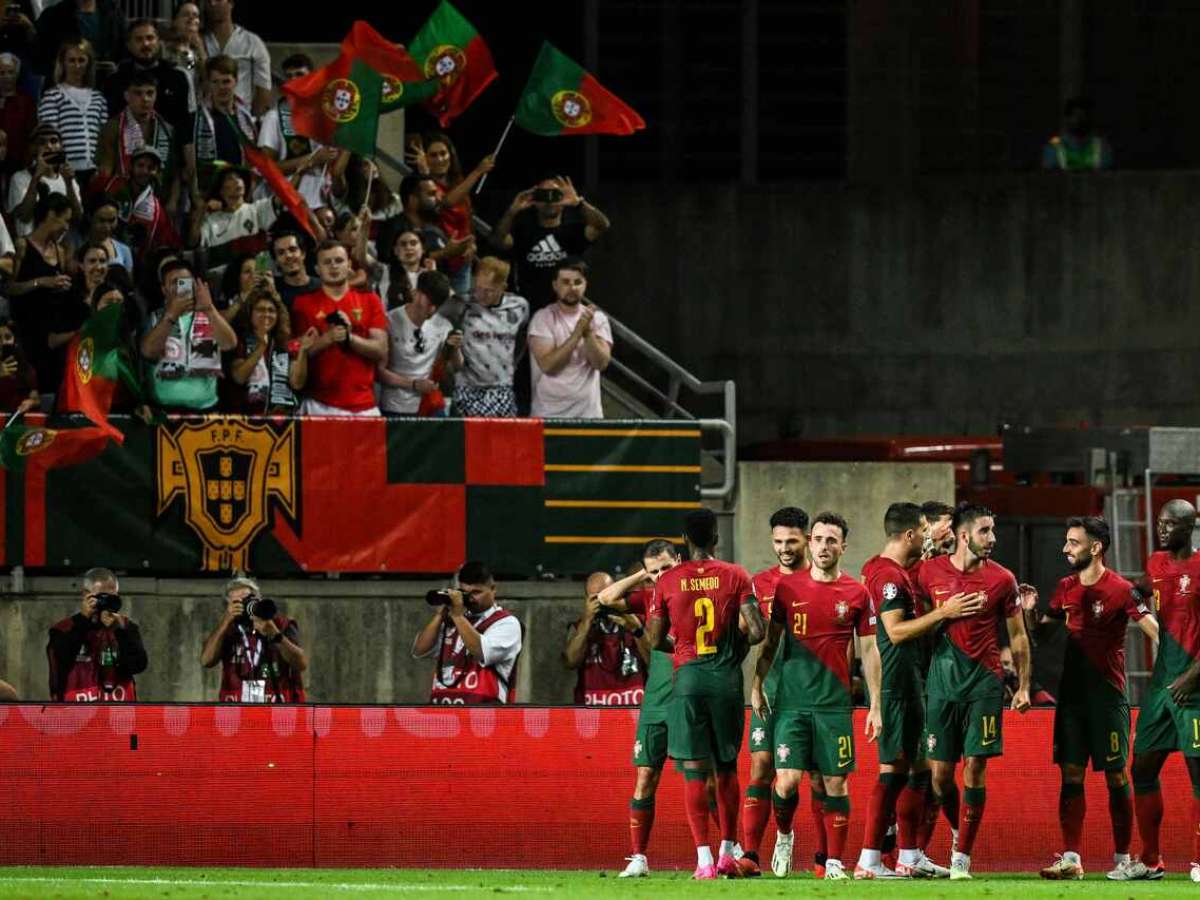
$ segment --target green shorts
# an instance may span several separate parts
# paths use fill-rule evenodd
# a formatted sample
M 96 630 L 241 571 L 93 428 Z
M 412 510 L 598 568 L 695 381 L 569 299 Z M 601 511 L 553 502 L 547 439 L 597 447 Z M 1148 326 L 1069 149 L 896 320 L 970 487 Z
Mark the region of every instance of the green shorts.
M 775 743 L 774 762 L 777 769 L 816 771 L 828 776 L 844 776 L 855 770 L 852 710 L 835 708 L 814 710 L 783 710 L 779 712 L 775 726 Z
M 652 721 L 643 723 L 639 718 L 633 748 L 633 765 L 639 767 L 649 767 L 659 769 L 664 765 L 668 751 L 668 729 L 665 723 Z
M 668 754 L 677 760 L 712 760 L 718 765 L 736 762 L 740 750 L 745 722 L 743 699 L 740 694 L 682 694 L 676 693 L 671 700 L 668 728 Z
M 1170 751 L 1179 750 L 1187 757 L 1200 757 L 1200 708 L 1178 706 L 1164 688 L 1146 692 L 1138 717 L 1133 746 L 1134 755 L 1157 751 Z
M 751 753 L 761 752 L 774 753 L 774 717 L 764 721 L 752 710 L 750 722 L 749 741 L 749 749 Z
M 1122 771 L 1128 762 L 1130 711 L 1127 703 L 1097 698 L 1080 702 L 1062 703 L 1056 707 L 1054 723 L 1054 763 L 1061 765 L 1086 766 L 1090 758 L 1093 771 Z
M 924 759 L 925 704 L 921 697 L 903 698 L 884 694 L 881 699 L 882 732 L 878 740 L 878 757 L 881 763 L 888 764 L 902 760 L 910 763 Z
M 1002 737 L 1003 719 L 1003 696 L 998 694 L 987 698 L 957 701 L 934 697 L 928 698 L 926 711 L 925 742 L 926 756 L 930 759 L 945 762 L 955 762 L 964 757 L 981 757 L 1002 755 L 1003 749 Z

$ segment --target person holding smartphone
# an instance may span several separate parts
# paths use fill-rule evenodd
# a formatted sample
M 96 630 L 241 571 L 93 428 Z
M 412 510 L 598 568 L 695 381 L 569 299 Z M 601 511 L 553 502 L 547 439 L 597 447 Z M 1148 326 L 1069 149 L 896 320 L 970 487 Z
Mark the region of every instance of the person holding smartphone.
M 52 126 L 43 124 L 36 127 L 30 138 L 30 167 L 14 172 L 10 182 L 5 204 L 12 217 L 18 237 L 27 237 L 34 229 L 34 210 L 39 198 L 39 186 L 44 184 L 46 193 L 64 195 L 70 204 L 74 220 L 81 221 L 83 213 L 80 189 L 74 177 L 74 172 L 67 160 L 60 133 Z
M 238 343 L 235 332 L 215 308 L 207 283 L 196 275 L 189 263 L 177 258 L 163 266 L 160 274 L 165 306 L 149 314 L 148 329 L 141 340 L 141 354 L 153 366 L 149 381 L 155 401 L 168 410 L 187 412 L 210 409 L 216 406 L 218 399 L 217 385 L 221 372 L 220 352 L 234 349 Z

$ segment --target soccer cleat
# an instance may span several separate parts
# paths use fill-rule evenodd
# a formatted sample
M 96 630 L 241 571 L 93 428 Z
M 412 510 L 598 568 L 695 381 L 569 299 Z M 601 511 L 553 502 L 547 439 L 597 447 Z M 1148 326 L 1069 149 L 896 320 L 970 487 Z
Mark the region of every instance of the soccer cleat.
M 794 832 L 785 833 L 777 832 L 771 863 L 772 870 L 776 877 L 783 878 L 790 873 L 792 866 L 793 854 Z
M 922 851 L 922 857 L 918 865 L 922 870 L 931 873 L 930 877 L 944 879 L 951 877 L 949 868 L 936 863 L 930 859 Z
M 827 855 L 818 851 L 814 856 L 813 873 L 815 879 L 823 879 L 825 875 Z
M 951 880 L 969 880 L 973 877 L 970 874 L 970 857 L 962 853 L 955 853 L 952 859 L 949 876 Z
M 742 877 L 760 877 L 762 873 L 758 862 L 748 856 L 744 855 L 741 858 L 737 859 L 737 863 L 741 870 Z
M 847 875 L 841 862 L 837 860 L 828 860 L 825 865 L 824 880 L 849 880 L 850 876 Z
M 1041 878 L 1049 880 L 1083 880 L 1084 872 L 1080 863 L 1069 859 L 1059 854 L 1054 863 L 1040 870 Z
M 740 860 L 745 856 L 745 852 L 740 844 L 735 841 L 731 854 L 735 860 Z
M 853 876 L 855 880 L 872 879 L 886 879 L 899 877 L 897 872 L 882 863 L 865 866 L 861 863 L 856 864 Z
M 1190 869 L 1190 880 L 1195 883 L 1200 883 L 1200 863 L 1192 862 Z
M 737 861 L 732 855 L 727 854 L 720 856 L 717 863 L 716 870 L 718 874 L 728 878 L 739 878 L 743 876 L 743 872 Z
M 636 854 L 627 858 L 628 864 L 622 872 L 617 876 L 620 878 L 635 877 L 645 877 L 649 875 L 648 863 L 646 857 L 640 854 Z
M 1159 880 L 1163 878 L 1165 873 L 1165 863 L 1161 860 L 1153 866 L 1148 866 L 1139 859 L 1119 864 L 1106 875 L 1107 879 L 1117 881 L 1148 880 Z
M 714 880 L 718 878 L 717 866 L 709 864 L 710 865 L 702 865 L 698 866 L 693 875 L 693 880 Z

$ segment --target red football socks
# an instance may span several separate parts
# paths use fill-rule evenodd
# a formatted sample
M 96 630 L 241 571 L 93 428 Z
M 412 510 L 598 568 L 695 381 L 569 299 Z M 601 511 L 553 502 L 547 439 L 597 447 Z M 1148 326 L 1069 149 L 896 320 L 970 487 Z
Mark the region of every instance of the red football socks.
M 864 848 L 875 850 L 880 849 L 899 796 L 907 781 L 907 776 L 894 773 L 880 773 L 869 800 L 864 835 Z
M 753 779 L 748 786 L 742 811 L 743 849 L 747 852 L 758 852 L 772 807 L 770 798 L 771 790 L 769 782 Z
M 1118 854 L 1126 854 L 1130 853 L 1134 811 L 1130 785 L 1127 783 L 1119 787 L 1109 786 L 1109 800 L 1108 804 L 1113 833 L 1114 847 L 1114 852 Z
M 816 839 L 816 852 L 821 855 L 828 856 L 828 841 L 825 826 L 824 814 L 826 795 L 823 791 L 811 790 L 810 811 L 814 827 L 814 832 Z
M 685 801 L 688 821 L 696 847 L 709 846 L 708 832 L 709 810 L 709 799 L 706 778 L 707 773 L 699 770 L 685 770 Z
M 736 769 L 717 771 L 717 798 L 720 836 L 723 841 L 737 841 L 737 834 L 738 814 L 740 794 L 740 788 Z
M 1078 853 L 1080 849 L 1083 825 L 1086 809 L 1086 801 L 1083 784 L 1063 783 L 1060 788 L 1059 815 L 1063 841 L 1062 850 Z
M 964 804 L 959 837 L 959 851 L 964 854 L 970 855 L 982 821 L 986 799 L 986 789 L 982 787 L 965 787 L 963 791 Z
M 848 830 L 850 807 L 849 796 L 838 797 L 828 796 L 825 801 L 824 818 L 824 829 L 828 844 L 827 855 L 829 859 L 842 860 L 844 852 Z
M 645 855 L 655 815 L 655 797 L 641 799 L 633 798 L 630 804 L 630 823 L 632 854 L 637 855 Z
M 924 792 L 914 787 L 911 782 L 907 782 L 899 795 L 896 808 L 898 835 L 898 848 L 903 849 L 915 849 L 921 846 L 919 842 L 926 797 Z
M 1134 804 L 1139 834 L 1141 838 L 1142 848 L 1141 861 L 1151 867 L 1159 863 L 1159 835 L 1163 814 L 1163 806 L 1160 786 L 1156 779 L 1152 785 L 1134 785 Z

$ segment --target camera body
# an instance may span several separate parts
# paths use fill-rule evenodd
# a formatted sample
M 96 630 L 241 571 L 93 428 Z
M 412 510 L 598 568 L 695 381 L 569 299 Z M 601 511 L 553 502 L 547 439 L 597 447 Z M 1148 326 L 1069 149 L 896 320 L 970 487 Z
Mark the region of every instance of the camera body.
M 62 166 L 66 161 L 66 156 L 65 151 L 58 151 L 47 155 L 43 158 L 47 164 L 53 166 Z
M 555 188 L 535 188 L 532 197 L 534 203 L 541 203 L 545 204 L 562 202 L 563 197 L 563 193 L 561 189 Z
M 95 613 L 109 612 L 114 614 L 119 612 L 122 607 L 122 602 L 119 595 L 108 593 L 99 593 L 95 595 Z
M 271 598 L 264 598 L 254 594 L 250 594 L 243 599 L 243 613 L 239 620 L 248 625 L 252 617 L 264 620 L 273 620 L 278 613 L 278 606 Z
M 428 605 L 432 607 L 449 606 L 451 602 L 450 593 L 446 590 L 432 590 L 427 592 L 425 598 Z
M 336 310 L 326 316 L 325 321 L 330 328 L 340 326 L 350 329 L 350 323 L 340 311 Z

